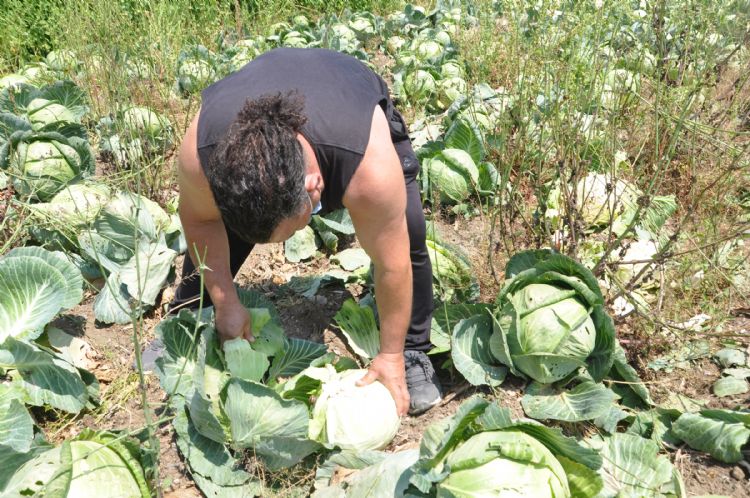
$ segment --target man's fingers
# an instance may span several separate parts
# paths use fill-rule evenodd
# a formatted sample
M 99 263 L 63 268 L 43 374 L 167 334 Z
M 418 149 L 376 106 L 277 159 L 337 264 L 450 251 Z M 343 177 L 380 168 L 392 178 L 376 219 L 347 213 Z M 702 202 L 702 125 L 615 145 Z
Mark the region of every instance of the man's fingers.
M 408 391 L 406 392 L 401 392 L 397 399 L 397 409 L 399 416 L 405 416 L 408 412 L 410 398 L 409 397 Z
M 356 385 L 361 387 L 362 386 L 368 385 L 377 380 L 378 376 L 378 375 L 374 370 L 370 369 L 363 378 L 357 381 Z
M 252 343 L 256 340 L 255 339 L 253 335 L 249 326 L 248 326 L 244 329 L 243 333 L 243 337 L 248 341 Z

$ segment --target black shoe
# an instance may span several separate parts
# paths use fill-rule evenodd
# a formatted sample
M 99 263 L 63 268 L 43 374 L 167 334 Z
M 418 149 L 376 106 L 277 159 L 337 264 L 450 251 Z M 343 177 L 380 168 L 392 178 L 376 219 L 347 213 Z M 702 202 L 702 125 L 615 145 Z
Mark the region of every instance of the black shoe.
M 406 382 L 410 397 L 409 415 L 417 415 L 423 413 L 435 406 L 442 400 L 441 393 L 441 387 L 435 371 L 431 361 L 426 354 L 420 351 L 406 350 L 404 353 L 405 360 Z
M 153 372 L 156 368 L 156 359 L 162 356 L 165 351 L 165 347 L 161 339 L 156 338 L 146 345 L 141 355 L 141 363 L 144 372 Z M 137 366 L 134 358 L 132 369 L 137 371 Z

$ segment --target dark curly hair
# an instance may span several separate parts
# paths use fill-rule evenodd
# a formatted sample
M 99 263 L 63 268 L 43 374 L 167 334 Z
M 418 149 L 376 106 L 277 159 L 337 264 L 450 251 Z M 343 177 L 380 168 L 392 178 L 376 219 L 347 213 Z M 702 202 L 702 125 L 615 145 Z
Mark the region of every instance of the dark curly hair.
M 245 104 L 210 158 L 205 172 L 215 200 L 226 226 L 248 242 L 253 243 L 267 242 L 274 230 L 282 220 L 300 212 L 307 201 L 307 194 L 304 183 L 306 168 L 302 147 L 295 137 L 307 120 L 303 113 L 304 100 L 297 92 L 291 92 L 285 95 L 280 93 L 247 100 Z

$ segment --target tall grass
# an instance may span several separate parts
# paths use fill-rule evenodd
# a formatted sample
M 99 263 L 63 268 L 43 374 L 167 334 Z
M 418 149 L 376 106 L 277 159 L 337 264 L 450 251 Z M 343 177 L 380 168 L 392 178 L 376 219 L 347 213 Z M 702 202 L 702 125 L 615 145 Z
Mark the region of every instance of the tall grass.
M 709 311 L 723 317 L 748 299 L 747 286 L 739 286 L 725 262 L 718 264 L 717 253 L 727 241 L 738 240 L 750 229 L 747 207 L 740 202 L 750 180 L 750 123 L 747 117 L 750 101 L 747 71 L 750 11 L 746 3 L 691 0 L 644 2 L 595 2 L 535 1 L 477 2 L 480 27 L 460 34 L 461 52 L 473 79 L 504 87 L 513 102 L 513 112 L 499 125 L 489 154 L 512 189 L 510 195 L 503 187 L 498 194 L 506 198 L 491 210 L 488 264 L 498 265 L 519 249 L 553 245 L 582 260 L 593 236 L 585 230 L 576 202 L 576 192 L 567 187 L 593 171 L 606 174 L 613 186 L 620 179 L 631 181 L 643 192 L 636 222 L 644 217 L 656 195 L 676 194 L 679 209 L 662 233 L 664 243 L 654 261 L 639 275 L 667 275 L 654 314 L 639 310 L 647 330 L 659 330 L 688 312 Z M 638 86 L 630 97 L 617 99 L 602 108 L 610 71 L 624 69 L 641 74 Z M 605 236 L 605 252 L 596 265 L 596 273 L 602 274 L 610 256 L 626 249 L 634 235 L 632 229 L 623 236 Z M 557 186 L 567 201 L 557 225 L 545 221 L 549 191 Z M 640 22 L 622 25 L 621 18 L 631 18 L 637 9 L 642 9 Z M 735 256 L 741 264 L 748 256 L 741 246 Z M 631 282 L 614 295 L 628 295 Z

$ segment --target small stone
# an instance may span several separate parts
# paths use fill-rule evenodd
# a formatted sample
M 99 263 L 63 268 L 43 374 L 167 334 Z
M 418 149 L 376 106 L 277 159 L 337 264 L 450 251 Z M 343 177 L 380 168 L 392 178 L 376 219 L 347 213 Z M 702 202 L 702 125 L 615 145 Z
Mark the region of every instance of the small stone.
M 174 479 L 172 484 L 175 486 L 179 485 L 181 481 L 180 480 L 179 478 L 176 478 Z
M 730 474 L 733 479 L 740 480 L 740 481 L 745 479 L 745 474 L 743 470 L 740 466 L 735 466 L 732 470 Z

